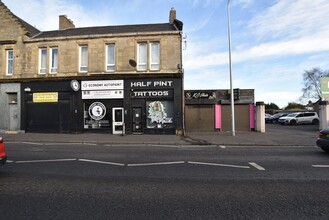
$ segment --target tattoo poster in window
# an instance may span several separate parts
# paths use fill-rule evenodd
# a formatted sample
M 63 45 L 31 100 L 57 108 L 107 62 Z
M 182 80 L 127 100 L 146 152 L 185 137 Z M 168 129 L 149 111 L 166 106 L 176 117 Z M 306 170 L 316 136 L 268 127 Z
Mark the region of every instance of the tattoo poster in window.
M 173 128 L 173 102 L 171 101 L 148 101 L 147 103 L 146 101 L 147 107 L 147 128 Z

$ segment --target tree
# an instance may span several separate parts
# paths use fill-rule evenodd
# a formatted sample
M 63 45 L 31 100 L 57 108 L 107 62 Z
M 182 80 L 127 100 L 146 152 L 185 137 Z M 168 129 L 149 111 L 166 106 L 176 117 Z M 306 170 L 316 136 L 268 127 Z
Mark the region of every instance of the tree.
M 274 103 L 268 103 L 270 104 L 265 104 L 265 110 L 279 110 L 280 108 Z
M 294 102 L 290 102 L 284 109 L 287 110 L 304 110 L 305 108 L 305 106 L 299 103 Z
M 311 100 L 315 101 L 320 99 L 321 97 L 320 82 L 320 78 L 323 77 L 329 76 L 329 71 L 327 70 L 323 70 L 318 67 L 314 67 L 313 69 L 309 70 L 305 70 L 303 74 L 303 82 L 304 86 L 302 89 L 303 94 L 300 98 L 300 100 Z

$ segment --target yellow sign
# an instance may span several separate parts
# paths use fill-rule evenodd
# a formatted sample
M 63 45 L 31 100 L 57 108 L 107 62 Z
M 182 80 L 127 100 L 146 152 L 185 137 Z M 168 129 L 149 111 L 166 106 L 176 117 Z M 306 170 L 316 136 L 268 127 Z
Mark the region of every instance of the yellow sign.
M 33 93 L 33 102 L 36 103 L 45 103 L 54 102 L 58 102 L 58 92 L 47 92 L 43 93 Z

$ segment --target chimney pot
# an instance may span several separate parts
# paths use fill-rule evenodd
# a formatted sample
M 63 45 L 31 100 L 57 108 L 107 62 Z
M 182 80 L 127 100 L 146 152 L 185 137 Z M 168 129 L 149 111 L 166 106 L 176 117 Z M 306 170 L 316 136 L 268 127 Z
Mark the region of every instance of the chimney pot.
M 170 11 L 169 19 L 169 23 L 172 24 L 173 24 L 175 19 L 176 19 L 176 11 L 174 7 L 172 7 Z

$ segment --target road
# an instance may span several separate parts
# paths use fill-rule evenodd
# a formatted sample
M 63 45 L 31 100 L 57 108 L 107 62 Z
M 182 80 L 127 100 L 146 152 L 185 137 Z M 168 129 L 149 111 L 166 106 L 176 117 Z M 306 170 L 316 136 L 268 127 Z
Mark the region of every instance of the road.
M 262 147 L 192 146 L 169 146 L 97 145 L 98 144 L 82 145 L 72 144 L 6 143 L 10 162 L 0 170 L 0 210 L 2 219 L 329 219 L 329 155 L 314 147 Z

